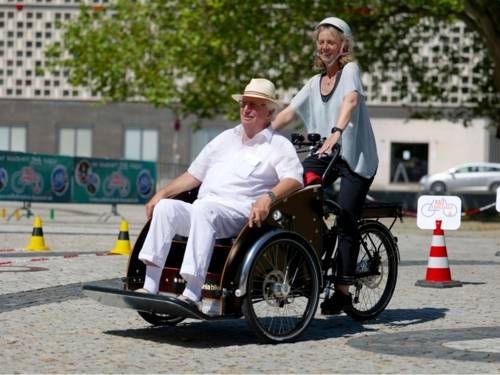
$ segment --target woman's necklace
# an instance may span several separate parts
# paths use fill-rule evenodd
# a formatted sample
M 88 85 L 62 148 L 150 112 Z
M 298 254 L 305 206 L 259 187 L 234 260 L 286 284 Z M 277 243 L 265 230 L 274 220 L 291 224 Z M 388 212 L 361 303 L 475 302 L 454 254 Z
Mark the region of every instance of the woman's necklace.
M 336 78 L 338 71 L 331 77 L 326 74 L 322 77 L 321 84 L 321 93 L 324 95 L 328 95 L 332 89 L 335 83 Z

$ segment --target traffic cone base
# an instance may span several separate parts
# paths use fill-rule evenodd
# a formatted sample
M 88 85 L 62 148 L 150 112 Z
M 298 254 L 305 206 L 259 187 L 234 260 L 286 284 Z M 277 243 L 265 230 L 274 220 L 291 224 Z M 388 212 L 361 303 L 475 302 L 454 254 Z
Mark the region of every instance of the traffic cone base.
M 416 280 L 415 286 L 427 287 L 438 288 L 447 288 L 456 287 L 460 287 L 464 284 L 462 282 L 453 280 L 441 282 L 433 281 L 422 280 L 418 280 L 417 282 Z
M 415 284 L 416 286 L 440 288 L 461 287 L 463 282 L 452 280 L 448 260 L 447 252 L 444 235 L 444 232 L 441 228 L 441 221 L 437 220 L 435 229 L 433 232 L 432 240 L 425 280 L 418 280 Z
M 43 235 L 42 222 L 39 216 L 36 216 L 34 221 L 32 235 L 28 245 L 23 250 L 30 251 L 44 251 L 51 250 L 45 244 Z
M 129 256 L 131 253 L 131 247 L 129 239 L 128 224 L 126 220 L 122 220 L 120 224 L 120 230 L 117 241 L 116 240 L 115 247 L 109 252 L 112 254 L 116 254 Z

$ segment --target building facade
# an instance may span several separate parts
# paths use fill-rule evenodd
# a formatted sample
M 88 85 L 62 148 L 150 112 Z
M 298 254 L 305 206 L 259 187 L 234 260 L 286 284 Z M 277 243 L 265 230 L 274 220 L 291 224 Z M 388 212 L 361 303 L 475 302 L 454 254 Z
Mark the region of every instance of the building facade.
M 60 41 L 62 36 L 57 22 L 69 20 L 79 13 L 80 0 L 0 0 L 0 150 L 20 151 L 77 156 L 120 158 L 154 161 L 158 163 L 160 180 L 167 180 L 182 172 L 203 146 L 216 135 L 234 124 L 222 119 L 203 121 L 200 131 L 193 132 L 190 125 L 197 119 L 185 119 L 181 125 L 169 110 L 155 108 L 145 103 L 133 102 L 114 104 L 101 104 L 98 96 L 87 89 L 73 87 L 68 83 L 66 71 L 42 71 L 45 66 L 44 51 L 48 44 Z M 413 189 L 422 175 L 441 171 L 462 162 L 481 161 L 500 161 L 500 143 L 488 129 L 484 120 L 476 120 L 468 129 L 457 123 L 427 120 L 407 120 L 408 115 L 390 82 L 381 82 L 381 92 L 375 95 L 374 82 L 376 75 L 363 75 L 367 98 L 377 141 L 380 164 L 373 188 L 380 189 Z M 450 102 L 438 104 L 452 107 L 461 105 L 474 82 L 474 72 L 467 70 L 467 59 L 464 59 L 464 77 L 454 77 L 450 82 L 456 95 L 452 95 Z M 452 43 L 459 43 L 465 57 L 472 58 L 473 50 L 466 36 L 464 24 L 458 24 L 444 30 Z M 440 51 L 434 52 L 432 39 L 430 35 L 422 55 L 432 63 Z M 86 1 L 94 7 L 108 6 L 108 0 Z M 410 95 L 407 100 L 418 100 Z

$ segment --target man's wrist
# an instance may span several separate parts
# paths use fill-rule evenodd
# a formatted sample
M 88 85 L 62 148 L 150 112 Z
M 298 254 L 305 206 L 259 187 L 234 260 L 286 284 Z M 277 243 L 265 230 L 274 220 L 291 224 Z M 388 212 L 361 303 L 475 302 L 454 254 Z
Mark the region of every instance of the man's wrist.
M 277 198 L 275 194 L 270 190 L 266 192 L 266 195 L 271 199 L 271 203 L 274 203 L 275 202 Z

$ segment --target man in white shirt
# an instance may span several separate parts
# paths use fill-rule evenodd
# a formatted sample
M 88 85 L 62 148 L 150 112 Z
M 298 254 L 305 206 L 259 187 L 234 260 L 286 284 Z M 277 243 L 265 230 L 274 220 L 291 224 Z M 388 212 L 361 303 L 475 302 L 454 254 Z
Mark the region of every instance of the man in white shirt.
M 274 83 L 266 79 L 258 78 L 251 80 L 242 95 L 231 96 L 240 103 L 240 116 L 241 124 L 222 133 L 205 146 L 186 172 L 158 191 L 146 205 L 147 216 L 152 219 L 150 228 L 139 257 L 147 266 L 144 288 L 138 291 L 157 294 L 161 275 L 170 247 L 172 239 L 176 234 L 189 237 L 180 273 L 186 282 L 186 288 L 179 298 L 199 308 L 202 288 L 207 272 L 216 238 L 234 237 L 248 221 L 250 226 L 259 226 L 265 220 L 274 201 L 285 196 L 302 187 L 303 169 L 293 146 L 286 138 L 272 130 L 270 123 L 279 104 L 276 98 Z M 192 204 L 168 198 L 200 186 L 197 200 Z

